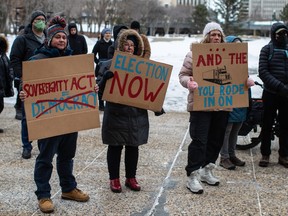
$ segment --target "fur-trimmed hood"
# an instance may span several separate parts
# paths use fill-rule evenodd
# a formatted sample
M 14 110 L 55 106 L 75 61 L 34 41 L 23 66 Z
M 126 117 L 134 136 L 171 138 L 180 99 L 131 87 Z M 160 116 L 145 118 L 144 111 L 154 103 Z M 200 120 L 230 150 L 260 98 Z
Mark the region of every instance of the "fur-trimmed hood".
M 0 35 L 0 53 L 7 53 L 8 51 L 8 45 L 9 47 L 8 41 L 4 36 Z
M 138 44 L 137 56 L 142 56 L 144 49 L 143 41 L 140 35 L 136 31 L 131 29 L 126 29 L 128 30 L 125 30 L 118 35 L 117 42 L 117 47 L 116 49 L 120 51 L 124 51 L 124 45 L 127 40 L 127 37 L 130 36 L 135 36 L 137 40 Z

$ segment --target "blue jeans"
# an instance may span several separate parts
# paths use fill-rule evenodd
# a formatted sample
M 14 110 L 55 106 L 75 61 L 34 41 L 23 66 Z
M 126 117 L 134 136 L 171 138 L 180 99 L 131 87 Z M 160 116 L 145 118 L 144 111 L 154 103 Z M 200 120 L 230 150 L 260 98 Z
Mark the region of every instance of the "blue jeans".
M 49 183 L 52 173 L 53 167 L 52 163 L 54 155 L 57 154 L 56 163 L 57 172 L 59 177 L 62 192 L 69 192 L 74 189 L 77 185 L 75 178 L 73 175 L 73 159 L 75 155 L 76 151 L 76 146 L 78 134 L 77 132 L 73 133 L 67 134 L 38 140 L 39 155 L 37 156 L 35 165 L 34 174 L 34 180 L 38 189 L 35 192 L 38 199 L 51 197 L 51 187 Z
M 23 149 L 28 149 L 30 152 L 32 149 L 32 143 L 33 142 L 29 141 L 28 134 L 28 132 L 26 116 L 24 107 L 24 103 L 22 103 L 22 112 L 21 129 L 21 135 L 22 145 Z

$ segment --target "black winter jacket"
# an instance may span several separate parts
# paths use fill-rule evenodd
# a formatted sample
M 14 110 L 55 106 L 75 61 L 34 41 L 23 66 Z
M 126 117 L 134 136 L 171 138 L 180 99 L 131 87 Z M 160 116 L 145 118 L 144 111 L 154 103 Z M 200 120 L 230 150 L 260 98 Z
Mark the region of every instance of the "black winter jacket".
M 41 44 L 36 38 L 32 30 L 31 24 L 29 24 L 25 29 L 24 34 L 20 35 L 15 39 L 11 48 L 10 56 L 11 66 L 13 68 L 14 72 L 14 76 L 18 78 L 22 78 L 22 63 L 23 61 L 27 61 L 30 57 L 34 55 L 34 51 L 39 47 L 41 46 Z
M 274 23 L 271 28 L 271 40 L 272 46 L 270 44 L 265 45 L 261 50 L 259 60 L 259 76 L 263 82 L 265 90 L 271 93 L 278 94 L 282 87 L 286 84 L 288 84 L 288 49 L 287 45 L 283 47 L 278 46 L 275 39 L 275 33 L 278 29 L 283 28 L 288 29 L 284 24 L 280 23 Z M 271 53 L 270 48 L 273 47 L 274 49 Z
M 0 98 L 6 97 L 10 97 L 14 96 L 13 79 L 14 78 L 13 73 L 13 69 L 11 68 L 9 59 L 6 54 L 6 53 L 8 49 L 8 43 L 6 39 L 2 36 L 0 36 Z
M 147 110 L 130 106 L 114 103 L 106 101 L 106 105 L 104 111 L 102 129 L 102 139 L 103 143 L 115 146 L 125 145 L 132 146 L 138 146 L 147 143 L 148 139 L 149 131 L 149 123 L 148 114 Z M 120 35 L 118 47 L 116 48 L 123 47 L 123 43 L 126 41 L 127 35 L 135 34 L 139 42 L 138 45 L 138 49 L 143 51 L 143 43 L 141 38 L 139 34 L 133 30 L 128 30 Z M 103 63 L 100 69 L 104 71 L 109 70 L 112 60 L 108 60 Z M 120 50 L 124 51 L 120 48 Z

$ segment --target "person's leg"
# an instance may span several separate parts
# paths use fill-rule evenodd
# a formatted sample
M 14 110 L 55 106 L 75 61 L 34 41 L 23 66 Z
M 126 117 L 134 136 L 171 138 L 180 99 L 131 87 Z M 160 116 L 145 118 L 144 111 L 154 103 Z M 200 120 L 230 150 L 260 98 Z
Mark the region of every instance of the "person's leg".
M 209 112 L 202 112 L 194 111 L 190 113 L 190 129 L 189 127 L 190 136 L 192 140 L 188 147 L 188 159 L 186 168 L 185 168 L 187 176 L 190 176 L 191 173 L 196 170 L 200 170 L 201 165 L 202 167 L 205 161 L 206 147 L 208 134 L 210 125 L 211 113 Z
M 139 155 L 139 150 L 138 146 L 125 146 L 125 164 L 126 178 L 135 178 L 136 176 L 137 167 Z
M 223 145 L 220 152 L 221 158 L 225 159 L 229 158 L 229 151 L 228 153 L 229 148 L 229 144 L 230 136 L 233 125 L 233 123 L 229 122 L 227 125 L 225 133 L 224 142 L 223 140 Z
M 141 189 L 141 188 L 136 179 L 136 174 L 138 161 L 139 155 L 139 150 L 138 146 L 125 146 L 125 167 L 126 175 L 125 186 L 126 186 L 132 190 L 135 191 L 140 191 Z
M 276 95 L 268 92 L 264 90 L 263 95 L 263 106 L 264 110 L 263 115 L 263 122 L 261 130 L 261 144 L 260 148 L 262 156 L 267 156 L 269 157 L 271 153 L 271 139 L 272 127 L 275 117 L 276 117 L 277 107 Z
M 24 104 L 22 104 L 22 112 L 21 129 L 21 135 L 22 145 L 23 149 L 22 156 L 24 159 L 28 159 L 31 158 L 32 144 L 31 140 L 30 142 L 28 136 L 28 131 L 26 117 L 25 113 Z
M 4 108 L 4 98 L 2 97 L 0 97 L 0 114 L 1 114 Z M 0 128 L 0 133 L 3 133 L 4 131 L 4 130 Z
M 111 191 L 116 193 L 120 193 L 122 190 L 120 182 L 120 168 L 121 154 L 123 147 L 124 146 L 113 146 L 109 145 L 108 147 L 107 154 L 107 160 L 109 175 L 110 183 L 110 187 Z
M 78 133 L 76 132 L 74 133 L 67 134 L 63 135 L 57 137 L 59 144 L 57 152 L 57 158 L 56 163 L 58 175 L 60 180 L 60 185 L 63 193 L 64 192 L 69 192 L 76 188 L 77 184 L 75 178 L 73 174 L 73 158 L 75 157 L 77 141 Z
M 212 114 L 211 123 L 209 129 L 208 139 L 207 142 L 206 155 L 205 162 L 203 167 L 210 163 L 216 164 L 215 163 L 219 155 L 219 153 L 223 144 L 225 133 L 227 127 L 229 112 L 225 111 L 214 111 L 210 113 Z
M 235 122 L 234 124 L 233 122 L 233 127 L 231 129 L 230 137 L 229 141 L 229 145 L 228 149 L 229 157 L 233 157 L 236 156 L 235 152 L 238 138 L 238 134 L 242 126 L 243 122 Z
M 219 165 L 226 169 L 230 170 L 234 170 L 236 168 L 234 164 L 230 161 L 229 153 L 230 139 L 231 133 L 234 123 L 230 122 L 227 125 L 225 133 L 225 135 L 222 147 L 220 152 L 221 158 L 220 156 L 220 161 Z
M 287 165 L 288 168 L 288 111 L 287 113 L 288 107 L 288 100 L 287 98 L 283 99 L 281 97 L 281 101 L 279 105 L 278 118 L 280 127 L 279 142 L 279 156 L 282 158 L 286 158 L 285 162 Z
M 110 180 L 115 179 L 119 179 L 120 175 L 120 168 L 121 154 L 123 147 L 124 146 L 113 146 L 109 145 L 108 147 L 107 154 L 107 161 L 108 165 L 109 177 Z
M 36 195 L 38 199 L 39 200 L 43 198 L 49 198 L 51 197 L 50 190 L 51 192 L 51 187 L 49 183 L 51 176 L 53 168 L 52 161 L 55 154 L 56 153 L 58 144 L 53 142 L 53 139 L 49 138 L 45 139 L 42 139 L 38 140 L 38 144 L 39 154 L 36 159 L 35 167 L 34 172 L 34 180 L 36 184 L 37 188 L 35 192 Z

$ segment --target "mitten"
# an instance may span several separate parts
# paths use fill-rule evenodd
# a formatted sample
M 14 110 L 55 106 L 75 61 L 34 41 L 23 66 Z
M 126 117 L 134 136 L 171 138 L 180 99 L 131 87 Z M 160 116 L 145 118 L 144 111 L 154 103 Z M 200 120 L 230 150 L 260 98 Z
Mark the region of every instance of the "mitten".
M 101 79 L 98 84 L 99 88 L 100 93 L 101 92 L 104 92 L 105 87 L 107 80 L 111 79 L 114 75 L 112 71 L 108 70 L 106 71 L 105 71 L 102 78 Z
M 166 113 L 162 107 L 161 111 L 154 112 L 155 116 L 161 116 L 161 115 Z
M 249 88 L 255 85 L 254 80 L 248 77 L 246 83 L 247 87 Z
M 191 92 L 192 90 L 192 92 L 198 88 L 198 83 L 194 81 L 192 77 L 190 77 L 189 81 L 187 83 L 187 87 Z

